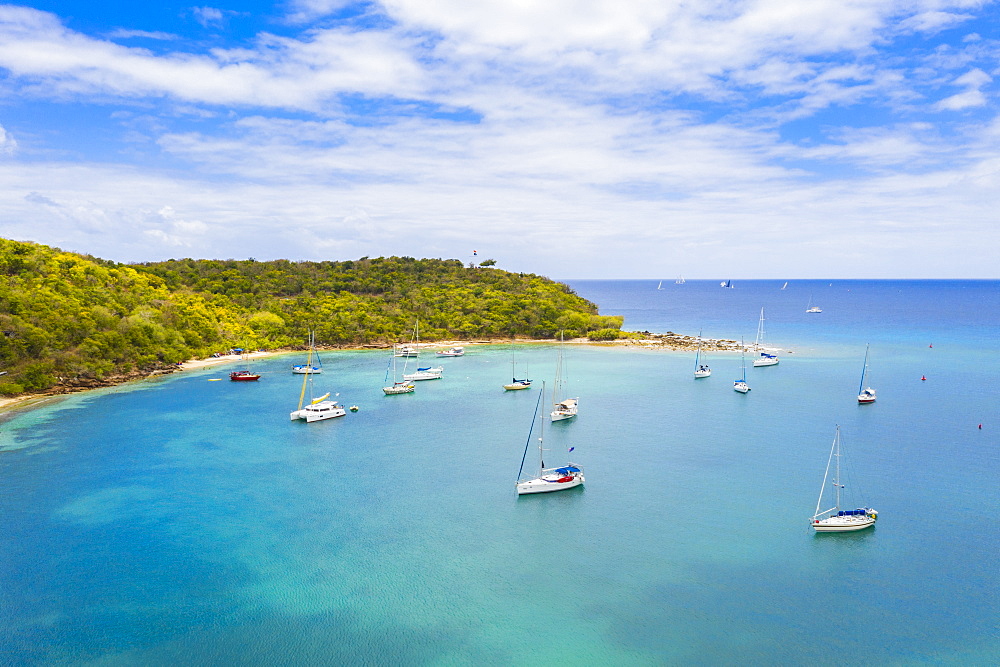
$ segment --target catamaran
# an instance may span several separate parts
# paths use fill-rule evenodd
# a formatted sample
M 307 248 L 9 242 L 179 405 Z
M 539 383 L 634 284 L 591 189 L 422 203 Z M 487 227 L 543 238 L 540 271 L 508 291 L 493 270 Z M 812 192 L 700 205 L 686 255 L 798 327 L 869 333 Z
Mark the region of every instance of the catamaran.
M 859 404 L 867 404 L 874 403 L 876 399 L 876 390 L 870 387 L 864 387 L 864 382 L 868 364 L 869 345 L 866 345 L 866 350 L 864 363 L 859 386 L 859 393 L 857 399 Z
M 761 311 L 757 334 L 754 346 L 755 351 L 758 351 L 760 356 L 751 363 L 755 367 L 760 367 L 777 365 L 779 360 L 777 355 L 768 353 L 761 350 L 764 343 L 764 309 L 762 306 Z
M 304 377 L 299 399 L 298 408 L 290 413 L 290 420 L 302 419 L 309 423 L 339 417 L 346 415 L 346 410 L 335 401 L 327 400 L 331 396 L 329 392 L 319 397 L 313 397 L 313 373 L 306 373 Z M 303 406 L 307 383 L 309 387 L 311 399 L 308 405 Z M 311 348 L 307 360 L 307 365 L 311 363 Z
M 585 481 L 582 468 L 572 462 L 558 468 L 545 468 L 544 459 L 543 435 L 544 429 L 544 420 L 538 420 L 538 409 L 545 390 L 543 381 L 542 389 L 536 402 L 531 424 L 516 484 L 516 491 L 518 495 L 542 493 L 564 490 L 582 485 Z M 539 459 L 539 468 L 537 476 L 525 478 L 521 477 L 534 425 L 538 421 L 540 430 L 538 439 Z
M 812 527 L 818 532 L 844 532 L 860 530 L 874 525 L 878 517 L 878 512 L 870 507 L 865 507 L 848 510 L 840 510 L 842 484 L 841 478 L 840 428 L 838 424 L 836 431 L 815 512 L 811 520 Z M 830 466 L 836 456 L 835 475 L 832 483 L 835 489 L 835 506 L 826 510 L 820 510 L 830 471 Z

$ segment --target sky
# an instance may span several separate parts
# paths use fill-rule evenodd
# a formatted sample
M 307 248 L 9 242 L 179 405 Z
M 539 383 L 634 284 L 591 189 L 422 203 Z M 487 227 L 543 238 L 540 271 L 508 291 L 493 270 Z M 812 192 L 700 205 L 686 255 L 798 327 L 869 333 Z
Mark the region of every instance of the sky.
M 1000 75 L 1000 12 L 996 1 L 965 0 L 431 0 L 242 2 L 229 5 L 39 0 L 25 5 L 0 5 L 0 235 L 128 263 L 176 258 L 341 260 L 394 255 L 496 261 L 499 268 L 560 278 L 1000 278 L 1000 125 L 996 80 Z

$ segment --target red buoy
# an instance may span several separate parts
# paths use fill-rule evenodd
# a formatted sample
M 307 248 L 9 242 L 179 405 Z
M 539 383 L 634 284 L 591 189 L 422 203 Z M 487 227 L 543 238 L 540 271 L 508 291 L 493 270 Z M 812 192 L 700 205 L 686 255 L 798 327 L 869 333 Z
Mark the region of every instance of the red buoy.
M 926 381 L 927 377 L 922 375 L 921 379 L 922 381 Z

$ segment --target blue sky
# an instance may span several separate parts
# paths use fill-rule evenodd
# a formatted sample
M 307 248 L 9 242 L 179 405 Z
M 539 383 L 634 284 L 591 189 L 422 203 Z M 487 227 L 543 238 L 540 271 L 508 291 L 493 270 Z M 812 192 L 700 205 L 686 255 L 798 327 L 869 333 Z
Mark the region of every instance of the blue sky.
M 1000 249 L 1000 122 L 997 117 L 1000 41 L 997 2 L 962 0 L 783 0 L 726 2 L 707 0 L 389 0 L 382 2 L 297 0 L 216 5 L 62 2 L 0 6 L 0 236 L 39 242 L 123 262 L 188 257 L 318 260 L 387 255 L 497 260 L 500 268 L 566 278 L 842 278 L 884 277 L 997 278 Z

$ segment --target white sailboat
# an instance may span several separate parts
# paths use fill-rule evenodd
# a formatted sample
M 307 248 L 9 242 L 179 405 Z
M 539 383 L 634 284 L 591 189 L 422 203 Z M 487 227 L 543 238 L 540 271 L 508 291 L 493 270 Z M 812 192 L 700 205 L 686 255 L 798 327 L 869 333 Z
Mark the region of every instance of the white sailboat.
M 755 367 L 760 367 L 777 365 L 779 360 L 777 355 L 768 353 L 760 350 L 764 343 L 764 309 L 762 306 L 761 311 L 756 340 L 753 348 L 761 355 L 751 363 Z
M 815 512 L 811 520 L 812 527 L 818 532 L 846 532 L 864 529 L 874 525 L 878 517 L 878 512 L 872 508 L 866 507 L 848 510 L 841 510 L 841 489 L 845 488 L 841 481 L 840 429 L 838 424 L 836 431 Z M 835 475 L 832 483 L 835 489 L 835 503 L 832 508 L 821 511 L 820 509 L 826 489 L 831 464 L 836 456 Z
M 520 380 L 516 378 L 514 348 L 514 340 L 512 337 L 511 346 L 512 372 L 512 382 L 502 386 L 505 391 L 514 391 L 528 389 L 531 385 L 532 380 L 525 378 Z
M 857 399 L 859 404 L 867 404 L 874 403 L 876 399 L 876 390 L 870 387 L 864 387 L 865 377 L 868 365 L 869 346 L 867 344 L 864 363 L 859 386 L 859 393 Z
M 403 375 L 403 381 L 419 381 L 441 379 L 443 375 L 444 368 L 441 365 L 436 367 L 429 367 L 419 368 L 413 373 Z
M 783 290 L 787 289 L 788 285 L 788 284 L 787 280 L 780 289 Z
M 317 421 L 329 419 L 346 415 L 346 410 L 335 401 L 326 399 L 330 396 L 330 392 L 318 397 L 314 397 L 313 390 L 313 373 L 306 373 L 304 377 L 297 409 L 290 413 L 290 421 L 300 419 L 310 423 Z M 309 387 L 311 400 L 307 405 L 303 406 L 307 383 Z M 311 349 L 307 359 L 307 365 L 311 363 Z
M 806 313 L 822 313 L 822 309 L 818 306 L 813 306 L 811 303 L 811 295 L 807 305 Z
M 686 284 L 686 280 L 682 277 L 684 276 L 680 276 L 676 279 L 675 284 Z
M 711 370 L 707 364 L 703 363 L 701 355 L 702 337 L 702 333 L 700 330 L 698 340 L 698 344 L 696 354 L 694 375 L 695 379 L 709 377 L 711 374 Z
M 553 395 L 553 409 L 550 414 L 552 422 L 570 419 L 577 416 L 579 397 L 559 399 L 565 392 L 564 382 L 565 378 L 563 351 L 564 342 L 562 333 L 561 332 L 560 341 L 559 354 L 557 362 L 556 376 L 554 384 Z
M 396 359 L 400 357 L 404 357 L 404 366 L 403 371 L 405 375 L 407 360 L 404 355 L 397 354 L 397 348 L 394 346 L 386 372 L 385 382 L 388 383 L 390 370 L 392 375 L 392 384 L 383 387 L 384 394 L 389 395 L 394 395 L 410 393 L 414 392 L 415 386 L 411 381 L 399 380 L 396 369 Z
M 523 469 L 534 426 L 538 416 L 538 410 L 545 388 L 543 383 L 533 414 L 531 427 L 527 439 L 516 486 L 517 495 L 544 493 L 564 490 L 582 485 L 585 481 L 583 471 L 578 465 L 571 463 L 561 467 L 553 468 L 545 468 L 543 442 L 544 420 L 540 420 L 539 426 L 540 430 L 538 439 L 539 461 L 538 473 L 535 477 L 522 478 Z
M 303 364 L 297 364 L 292 366 L 292 374 L 317 374 L 322 373 L 322 366 L 320 356 L 315 350 L 315 331 L 309 331 L 309 354 L 307 358 L 307 363 Z M 315 355 L 315 363 L 311 360 Z
M 459 357 L 464 356 L 465 351 L 463 347 L 457 346 L 451 348 L 447 350 L 440 350 L 436 352 L 436 356 L 441 357 Z
M 745 394 L 751 390 L 746 380 L 745 351 L 745 346 L 741 338 L 741 358 L 742 378 L 735 381 L 733 387 L 735 391 Z
M 658 285 L 657 290 L 661 290 L 663 289 L 662 284 L 663 281 L 661 279 Z

